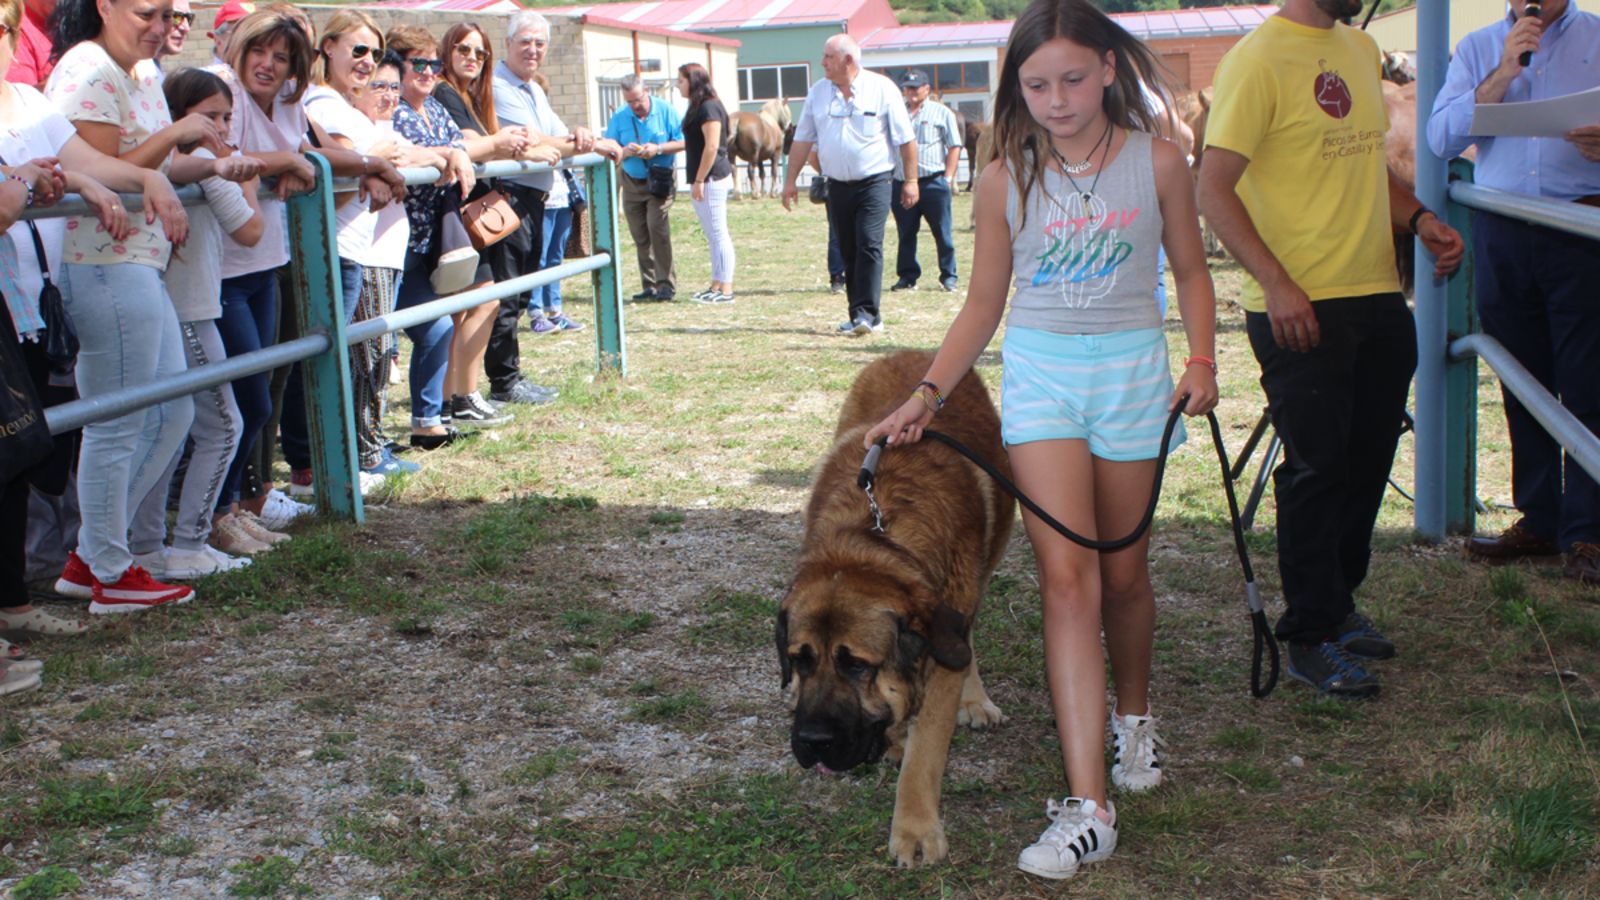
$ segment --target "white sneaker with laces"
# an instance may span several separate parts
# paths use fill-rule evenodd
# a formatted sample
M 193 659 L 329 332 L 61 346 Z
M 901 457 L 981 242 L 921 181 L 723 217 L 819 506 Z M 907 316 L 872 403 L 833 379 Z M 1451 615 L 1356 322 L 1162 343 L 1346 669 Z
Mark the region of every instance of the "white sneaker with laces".
M 165 576 L 168 554 L 168 549 L 164 546 L 157 551 L 143 554 L 133 554 L 133 565 L 144 569 L 157 579 Z
M 281 531 L 299 516 L 312 514 L 316 511 L 314 506 L 293 500 L 278 489 L 273 489 L 269 493 L 260 517 L 271 531 Z
M 1114 762 L 1111 773 L 1112 784 L 1119 789 L 1132 792 L 1145 791 L 1156 787 L 1162 782 L 1161 753 L 1168 745 L 1156 730 L 1156 719 L 1152 716 L 1120 716 L 1113 710 L 1111 720 L 1114 743 Z
M 1117 827 L 1114 806 L 1108 803 L 1107 807 L 1111 820 L 1108 825 L 1097 816 L 1098 805 L 1092 800 L 1068 797 L 1059 803 L 1052 799 L 1047 801 L 1047 816 L 1053 821 L 1036 843 L 1025 849 L 1019 857 L 1018 866 L 1022 871 L 1050 879 L 1067 879 L 1076 874 L 1081 864 L 1103 861 L 1111 856 L 1117 841 Z
M 193 553 L 169 553 L 164 577 L 170 580 L 185 580 L 203 577 L 207 575 L 236 570 L 251 565 L 251 559 L 247 557 L 233 557 L 209 545 Z

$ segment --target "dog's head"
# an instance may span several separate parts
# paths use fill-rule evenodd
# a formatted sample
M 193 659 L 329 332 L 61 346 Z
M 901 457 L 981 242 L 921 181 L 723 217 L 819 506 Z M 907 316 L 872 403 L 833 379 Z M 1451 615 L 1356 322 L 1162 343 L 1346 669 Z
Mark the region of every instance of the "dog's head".
M 778 612 L 775 639 L 785 689 L 797 678 L 791 748 L 802 768 L 819 764 L 838 773 L 881 759 L 888 747 L 888 730 L 914 716 L 920 707 L 928 660 L 953 669 L 965 669 L 971 660 L 967 618 L 950 606 L 934 602 L 922 586 L 884 574 L 858 569 L 802 570 Z

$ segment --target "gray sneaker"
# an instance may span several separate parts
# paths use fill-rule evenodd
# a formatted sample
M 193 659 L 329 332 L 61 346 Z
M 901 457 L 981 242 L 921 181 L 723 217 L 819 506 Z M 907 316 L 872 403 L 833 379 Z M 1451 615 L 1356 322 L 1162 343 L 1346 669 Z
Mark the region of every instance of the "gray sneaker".
M 504 424 L 513 420 L 513 416 L 488 405 L 478 391 L 465 396 L 457 395 L 452 396 L 453 417 L 455 424 L 461 427 L 477 426 L 490 427 Z
M 509 391 L 502 393 L 492 393 L 489 398 L 493 401 L 500 401 L 508 403 L 535 404 L 541 404 L 551 402 L 558 396 L 558 392 L 553 392 L 527 381 L 518 381 Z

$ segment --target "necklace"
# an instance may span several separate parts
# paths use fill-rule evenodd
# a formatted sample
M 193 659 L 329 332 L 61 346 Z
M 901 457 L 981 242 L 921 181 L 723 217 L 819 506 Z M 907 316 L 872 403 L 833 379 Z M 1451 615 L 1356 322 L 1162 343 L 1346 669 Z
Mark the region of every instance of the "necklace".
M 1100 175 L 1103 173 L 1112 141 L 1112 123 L 1108 120 L 1106 132 L 1096 144 L 1082 163 L 1070 164 L 1051 142 L 1051 151 L 1074 189 L 1081 199 L 1084 218 L 1092 218 L 1091 205 Z M 1083 173 L 1089 167 L 1095 150 L 1100 148 L 1101 143 L 1104 143 L 1100 168 L 1096 172 L 1089 191 L 1084 192 L 1072 176 Z

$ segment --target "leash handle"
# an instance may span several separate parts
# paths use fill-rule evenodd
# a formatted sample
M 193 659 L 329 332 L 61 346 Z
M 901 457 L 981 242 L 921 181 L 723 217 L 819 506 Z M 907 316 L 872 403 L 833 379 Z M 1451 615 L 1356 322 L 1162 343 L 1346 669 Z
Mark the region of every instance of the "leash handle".
M 1236 549 L 1246 581 L 1246 598 L 1250 613 L 1252 632 L 1251 694 L 1258 699 L 1264 699 L 1272 693 L 1279 678 L 1281 661 L 1279 646 L 1267 622 L 1262 597 L 1256 582 L 1245 541 L 1234 484 L 1232 468 L 1228 459 L 1219 422 L 1213 412 L 1207 415 L 1221 471 Z M 1262 682 L 1264 650 L 1270 654 L 1270 665 L 1265 686 Z
M 867 453 L 859 473 L 857 483 L 860 489 L 869 490 L 873 485 L 883 450 L 887 443 L 888 439 L 886 435 L 874 443 Z

